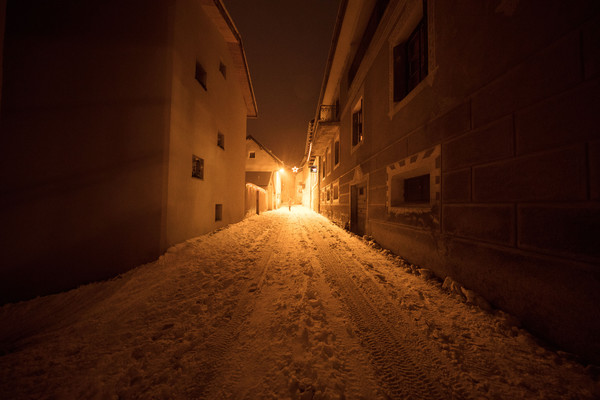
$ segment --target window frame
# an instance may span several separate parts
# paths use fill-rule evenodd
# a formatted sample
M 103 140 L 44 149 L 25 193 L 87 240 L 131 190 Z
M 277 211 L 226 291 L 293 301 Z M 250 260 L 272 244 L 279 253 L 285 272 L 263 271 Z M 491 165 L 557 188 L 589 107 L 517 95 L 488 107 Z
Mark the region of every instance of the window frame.
M 391 177 L 391 187 L 390 206 L 394 208 L 416 206 L 428 207 L 432 203 L 431 186 L 431 172 L 421 173 L 426 171 L 418 170 L 408 174 L 398 174 Z M 414 192 L 409 192 L 407 186 L 418 181 L 424 182 L 424 186 L 421 195 L 427 194 L 422 198 L 413 198 Z
M 326 150 L 326 176 L 328 176 L 332 173 L 333 167 L 332 169 L 331 150 L 330 146 L 328 146 Z
M 393 65 L 393 83 L 392 87 L 393 95 L 393 101 L 396 103 L 401 101 L 409 95 L 428 75 L 428 39 L 426 19 L 425 14 L 405 41 L 394 46 L 392 51 Z
M 227 80 L 227 67 L 221 60 L 219 63 L 219 71 L 225 80 L 226 78 Z
M 333 146 L 334 150 L 333 153 L 334 165 L 334 169 L 338 167 L 340 164 L 341 149 L 340 146 L 340 140 L 339 133 L 334 140 L 334 144 Z
M 196 61 L 195 72 L 195 80 L 202 86 L 205 91 L 207 91 L 207 73 L 199 61 Z
M 364 103 L 362 95 L 355 104 L 352 109 L 351 116 L 351 147 L 353 150 L 359 147 L 364 141 Z
M 217 134 L 217 146 L 223 150 L 225 150 L 225 136 L 222 132 L 218 131 Z
M 339 203 L 339 181 L 337 181 L 332 184 L 332 202 L 335 204 Z
M 432 85 L 439 68 L 436 61 L 435 44 L 435 19 L 432 14 L 436 10 L 432 7 L 428 7 L 429 3 L 425 0 L 407 0 L 406 6 L 400 15 L 395 27 L 388 37 L 388 83 L 388 117 L 392 120 L 396 114 L 421 93 L 426 88 Z M 399 98 L 394 96 L 394 85 L 398 85 L 398 81 L 394 79 L 394 50 L 399 44 L 406 43 L 417 27 L 421 22 L 425 25 L 423 29 L 428 39 L 422 43 L 427 46 L 422 55 L 427 58 L 425 62 L 427 72 L 419 83 L 403 97 Z
M 203 180 L 204 180 L 204 175 L 205 170 L 204 165 L 204 159 L 193 154 L 192 155 L 192 173 L 191 177 L 196 179 Z
M 437 145 L 433 147 L 386 166 L 387 180 L 387 193 L 386 206 L 389 213 L 419 212 L 429 212 L 441 202 L 441 146 Z M 407 200 L 405 189 L 406 181 L 416 178 L 421 177 L 426 175 L 429 177 L 428 191 L 429 193 L 428 201 L 419 200 L 415 201 Z

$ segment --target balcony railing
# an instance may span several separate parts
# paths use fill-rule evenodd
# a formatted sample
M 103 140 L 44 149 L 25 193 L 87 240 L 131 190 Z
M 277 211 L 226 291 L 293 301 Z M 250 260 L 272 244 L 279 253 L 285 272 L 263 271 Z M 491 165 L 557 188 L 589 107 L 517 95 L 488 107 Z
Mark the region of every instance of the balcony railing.
M 322 105 L 320 106 L 319 115 L 319 121 L 322 122 L 332 122 L 339 121 L 338 108 L 336 105 Z

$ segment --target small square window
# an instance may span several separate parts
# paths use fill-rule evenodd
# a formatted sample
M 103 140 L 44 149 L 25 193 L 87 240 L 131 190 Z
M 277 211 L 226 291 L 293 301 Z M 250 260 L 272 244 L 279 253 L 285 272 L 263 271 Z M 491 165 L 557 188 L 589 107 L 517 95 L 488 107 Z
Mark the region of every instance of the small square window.
M 192 157 L 192 177 L 195 178 L 203 180 L 204 178 L 204 160 L 194 155 Z
M 227 68 L 225 64 L 221 62 L 220 62 L 219 66 L 219 70 L 223 77 L 226 78 Z
M 195 78 L 206 91 L 207 89 L 207 73 L 199 62 L 196 62 L 195 77 Z
M 215 221 L 220 221 L 222 220 L 222 216 L 223 206 L 222 204 L 215 204 Z
M 249 152 L 249 158 L 251 159 L 255 159 L 256 157 L 256 153 L 254 152 Z
M 224 140 L 225 142 L 224 136 L 225 135 L 220 132 L 218 132 L 217 141 L 217 145 L 222 149 L 224 149 Z

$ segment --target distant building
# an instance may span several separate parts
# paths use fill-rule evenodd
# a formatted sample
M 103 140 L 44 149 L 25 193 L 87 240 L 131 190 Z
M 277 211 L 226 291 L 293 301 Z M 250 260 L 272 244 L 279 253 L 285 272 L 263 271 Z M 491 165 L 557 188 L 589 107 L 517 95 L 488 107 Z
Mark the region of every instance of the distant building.
M 282 204 L 282 183 L 284 163 L 267 148 L 249 134 L 246 139 L 246 216 L 257 214 L 264 211 L 276 209 Z
M 107 278 L 154 259 L 172 245 L 244 218 L 244 174 L 246 119 L 256 117 L 257 109 L 240 35 L 220 0 L 111 1 L 31 1 L 9 0 L 0 4 L 7 7 L 2 57 L 3 65 L 0 130 L 0 219 L 2 227 L 0 281 L 0 302 L 11 301 L 68 289 L 85 282 Z
M 413 262 L 432 269 L 442 279 L 449 276 L 483 295 L 492 304 L 517 316 L 526 327 L 563 347 L 595 360 L 600 360 L 600 220 L 599 49 L 600 3 L 595 0 L 530 2 L 522 1 L 478 1 L 456 2 L 413 0 L 388 1 L 344 0 L 341 6 L 315 119 L 308 129 L 305 165 L 318 171 L 305 174 L 304 203 L 358 234 L 369 235 L 385 247 Z

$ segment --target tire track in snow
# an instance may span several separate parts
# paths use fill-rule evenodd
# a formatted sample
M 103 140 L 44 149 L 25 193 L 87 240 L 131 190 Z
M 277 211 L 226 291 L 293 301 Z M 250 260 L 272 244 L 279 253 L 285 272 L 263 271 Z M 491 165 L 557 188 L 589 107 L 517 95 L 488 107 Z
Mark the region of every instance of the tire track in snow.
M 381 292 L 369 278 L 361 280 L 357 275 L 363 268 L 357 268 L 356 261 L 343 251 L 335 251 L 336 244 L 331 241 L 328 230 L 323 223 L 319 222 L 319 227 L 309 227 L 303 220 L 302 224 L 317 249 L 326 273 L 340 290 L 343 301 L 346 305 L 364 343 L 371 354 L 374 366 L 384 387 L 391 398 L 418 398 L 423 399 L 466 398 L 470 397 L 459 387 L 451 388 L 440 384 L 439 363 L 417 337 L 416 342 L 406 334 L 401 334 L 391 319 L 403 321 L 406 325 L 405 317 L 389 303 L 384 303 L 385 309 L 376 305 L 385 294 L 375 292 Z
M 461 393 L 460 398 L 471 397 L 465 393 L 473 393 L 481 389 L 476 386 L 492 388 L 501 394 L 504 389 L 502 382 L 497 379 L 502 373 L 498 366 L 491 362 L 494 356 L 489 349 L 470 342 L 469 327 L 463 331 L 467 336 L 458 338 L 458 345 L 452 335 L 444 334 L 436 322 L 440 311 L 434 303 L 434 310 L 430 309 L 431 304 L 428 297 L 424 297 L 418 289 L 415 293 L 427 304 L 417 309 L 415 320 L 419 319 L 424 322 L 427 327 L 426 334 L 429 341 L 429 347 L 436 347 L 435 353 L 439 356 L 438 360 L 444 362 L 452 372 L 452 377 L 446 374 L 442 381 L 445 385 L 452 388 L 454 392 Z M 357 246 L 365 245 L 359 241 L 352 243 L 337 241 L 342 249 L 353 254 L 357 263 L 361 264 L 360 270 L 371 278 L 375 285 L 363 286 L 364 291 L 374 287 L 375 292 L 387 291 L 388 301 L 392 311 L 391 315 L 386 309 L 382 310 L 389 321 L 394 321 L 393 315 L 394 309 L 393 304 L 397 304 L 397 298 L 402 296 L 396 291 L 389 292 L 388 280 L 374 267 L 373 256 L 357 252 Z M 333 226 L 325 226 L 324 229 L 331 233 L 335 232 Z M 408 308 L 409 315 L 412 309 Z M 486 388 L 486 392 L 491 390 Z
M 375 376 L 375 371 L 370 362 L 368 352 L 361 348 L 361 353 L 355 352 L 351 355 L 344 349 L 352 349 L 355 344 L 360 346 L 360 338 L 355 335 L 346 323 L 338 325 L 337 335 L 339 339 L 335 347 L 334 354 L 340 358 L 340 367 L 336 368 L 342 373 L 343 379 L 338 388 L 339 398 L 359 398 L 364 399 L 385 398 Z M 326 266 L 319 260 L 318 249 L 308 234 L 308 230 L 300 220 L 306 218 L 294 213 L 293 221 L 305 246 L 305 250 L 309 250 L 314 263 L 314 277 L 311 273 L 306 290 L 307 294 L 313 291 L 315 299 L 323 299 L 328 296 L 335 300 L 336 306 L 343 308 L 343 300 L 332 291 L 325 272 Z M 343 341 L 346 334 L 348 341 Z M 333 309 L 329 313 L 334 314 Z
M 254 268 L 258 271 L 242 289 L 240 293 L 238 302 L 232 312 L 226 315 L 229 320 L 217 327 L 215 331 L 204 340 L 206 349 L 198 354 L 197 362 L 199 373 L 194 384 L 194 390 L 190 395 L 194 398 L 200 399 L 213 398 L 210 393 L 215 392 L 214 381 L 226 367 L 226 355 L 230 351 L 243 327 L 248 316 L 253 312 L 255 292 L 259 291 L 264 282 L 274 252 L 281 237 L 282 224 L 273 229 L 264 232 L 256 238 L 261 241 L 268 241 L 274 237 L 276 242 L 262 247 L 264 252 Z

